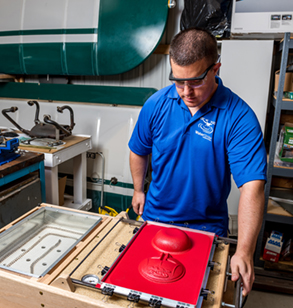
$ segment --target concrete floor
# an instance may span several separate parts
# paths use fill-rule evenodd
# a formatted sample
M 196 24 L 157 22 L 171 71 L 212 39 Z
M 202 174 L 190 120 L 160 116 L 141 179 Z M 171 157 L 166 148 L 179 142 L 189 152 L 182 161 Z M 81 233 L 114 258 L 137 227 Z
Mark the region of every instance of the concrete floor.
M 263 308 L 261 307 L 270 308 L 286 308 L 293 307 L 293 295 L 276 293 L 270 292 L 256 291 L 252 290 L 249 295 L 247 299 L 247 301 L 244 307 L 245 308 Z

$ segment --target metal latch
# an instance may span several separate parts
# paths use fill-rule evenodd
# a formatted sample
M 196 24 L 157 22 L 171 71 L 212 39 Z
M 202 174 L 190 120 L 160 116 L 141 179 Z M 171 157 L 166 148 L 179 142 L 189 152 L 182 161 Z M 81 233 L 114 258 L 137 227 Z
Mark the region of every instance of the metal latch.
M 105 295 L 112 296 L 114 292 L 114 288 L 112 287 L 108 287 L 106 286 L 101 290 L 103 295 Z
M 133 293 L 130 292 L 127 297 L 127 300 L 137 303 L 139 302 L 140 296 L 139 294 Z

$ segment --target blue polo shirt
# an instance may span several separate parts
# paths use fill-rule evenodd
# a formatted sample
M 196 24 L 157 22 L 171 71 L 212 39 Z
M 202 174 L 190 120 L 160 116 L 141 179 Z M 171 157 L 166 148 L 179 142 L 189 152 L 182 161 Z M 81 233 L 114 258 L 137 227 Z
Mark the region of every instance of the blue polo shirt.
M 169 86 L 158 91 L 144 104 L 129 143 L 130 150 L 139 155 L 147 155 L 152 153 L 152 180 L 146 198 L 142 219 L 174 224 L 214 232 L 220 236 L 227 236 L 228 224 L 228 210 L 226 201 L 231 189 L 231 172 L 238 187 L 250 181 L 257 180 L 266 180 L 266 151 L 260 126 L 252 109 L 239 97 L 223 85 L 221 79 L 216 77 L 218 87 L 211 100 L 192 116 L 189 110 L 178 94 L 174 85 Z

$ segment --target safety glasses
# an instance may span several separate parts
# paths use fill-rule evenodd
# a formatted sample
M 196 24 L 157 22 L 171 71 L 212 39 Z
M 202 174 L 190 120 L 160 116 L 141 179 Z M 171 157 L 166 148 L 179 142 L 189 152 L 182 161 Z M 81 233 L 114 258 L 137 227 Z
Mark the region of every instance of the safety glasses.
M 172 68 L 169 76 L 169 80 L 173 83 L 174 83 L 177 88 L 184 89 L 185 85 L 194 89 L 200 87 L 206 83 L 206 77 L 209 71 L 215 64 L 214 62 L 212 65 L 211 65 L 206 69 L 204 73 L 197 77 L 189 78 L 175 78 L 173 75 Z

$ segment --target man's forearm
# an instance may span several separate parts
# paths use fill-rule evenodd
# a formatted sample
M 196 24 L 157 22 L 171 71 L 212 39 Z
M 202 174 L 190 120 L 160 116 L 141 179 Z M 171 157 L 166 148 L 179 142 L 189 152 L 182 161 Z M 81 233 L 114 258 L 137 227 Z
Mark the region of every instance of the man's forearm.
M 255 248 L 257 240 L 258 235 L 262 224 L 264 205 L 264 181 L 253 181 L 247 183 L 240 188 L 240 196 L 238 212 L 238 245 L 237 250 L 238 250 L 244 253 L 253 255 Z
M 135 191 L 139 192 L 143 192 L 144 188 L 144 181 L 145 179 L 148 162 L 148 156 L 141 156 L 136 154 L 131 151 L 130 152 L 130 168 L 132 176 L 134 188 Z
M 236 281 L 239 277 L 239 272 L 242 276 L 243 282 L 243 295 L 247 295 L 251 290 L 254 279 L 254 273 L 253 256 L 258 236 L 262 223 L 264 204 L 264 181 L 252 181 L 243 185 L 240 189 L 240 196 L 238 212 L 238 242 L 236 251 L 231 260 L 232 281 Z

